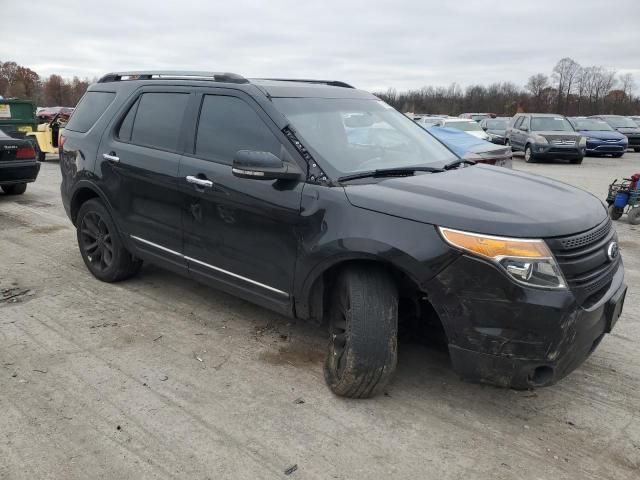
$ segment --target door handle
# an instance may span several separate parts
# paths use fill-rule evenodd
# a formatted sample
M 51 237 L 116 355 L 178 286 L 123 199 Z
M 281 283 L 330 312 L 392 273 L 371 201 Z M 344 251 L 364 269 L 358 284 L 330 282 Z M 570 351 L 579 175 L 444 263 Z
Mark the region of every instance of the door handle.
M 196 177 L 197 176 L 186 176 L 187 183 L 191 183 L 201 187 L 210 188 L 214 187 L 213 186 L 213 182 L 209 180 Z
M 115 162 L 119 162 L 120 160 L 120 158 L 111 152 L 110 154 L 104 153 L 103 156 L 104 159 L 110 161 Z

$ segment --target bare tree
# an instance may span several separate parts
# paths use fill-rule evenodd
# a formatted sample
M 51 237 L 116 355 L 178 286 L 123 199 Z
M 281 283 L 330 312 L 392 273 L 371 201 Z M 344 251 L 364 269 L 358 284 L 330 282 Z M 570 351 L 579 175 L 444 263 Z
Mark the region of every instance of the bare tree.
M 552 76 L 556 83 L 558 92 L 557 105 L 558 112 L 562 113 L 567 110 L 569 98 L 575 85 L 576 80 L 581 69 L 581 67 L 576 61 L 569 57 L 564 57 L 554 66 Z
M 549 85 L 549 79 L 545 74 L 539 73 L 529 77 L 528 81 L 525 87 L 531 94 L 534 100 L 535 110 L 542 111 L 542 103 L 543 93 Z

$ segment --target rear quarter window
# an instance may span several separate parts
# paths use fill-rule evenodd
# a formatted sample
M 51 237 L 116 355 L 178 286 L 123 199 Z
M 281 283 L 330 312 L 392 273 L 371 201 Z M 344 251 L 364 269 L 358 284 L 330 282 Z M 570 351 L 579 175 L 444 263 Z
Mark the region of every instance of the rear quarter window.
M 111 92 L 88 91 L 78 105 L 69 122 L 65 128 L 69 130 L 84 133 L 92 127 L 113 101 L 115 97 L 115 93 Z

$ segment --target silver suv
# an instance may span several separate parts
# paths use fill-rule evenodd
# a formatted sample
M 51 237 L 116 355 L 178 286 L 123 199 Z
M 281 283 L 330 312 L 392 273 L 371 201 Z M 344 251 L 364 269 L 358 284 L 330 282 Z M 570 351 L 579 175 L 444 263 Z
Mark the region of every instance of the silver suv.
M 523 151 L 525 155 L 525 161 L 530 163 L 542 158 L 569 159 L 571 163 L 578 164 L 582 163 L 586 148 L 586 137 L 575 131 L 572 125 L 567 118 L 561 115 L 553 114 L 522 113 L 514 115 L 507 129 L 505 143 L 511 146 L 513 151 Z

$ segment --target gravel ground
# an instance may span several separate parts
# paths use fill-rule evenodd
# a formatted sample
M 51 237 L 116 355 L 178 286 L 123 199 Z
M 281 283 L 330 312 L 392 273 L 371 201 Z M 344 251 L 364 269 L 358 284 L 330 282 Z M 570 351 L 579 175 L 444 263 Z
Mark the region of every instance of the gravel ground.
M 20 197 L 0 196 L 0 404 L 0 479 L 159 478 L 323 479 L 422 478 L 447 479 L 640 479 L 640 228 L 616 221 L 630 289 L 622 319 L 583 366 L 557 385 L 524 393 L 461 382 L 452 372 L 446 352 L 416 344 L 400 344 L 398 373 L 385 396 L 365 401 L 351 401 L 333 396 L 324 385 L 321 366 L 325 343 L 323 332 L 317 327 L 286 319 L 250 304 L 147 265 L 137 278 L 115 285 L 101 283 L 90 276 L 79 255 L 73 229 L 60 204 L 58 162 L 44 162 L 39 179 Z M 517 156 L 514 168 L 552 177 L 586 189 L 603 199 L 609 180 L 640 171 L 640 154 L 630 152 L 621 159 L 585 159 L 583 166 L 550 163 L 527 165 Z M 295 464 L 298 468 L 288 476 L 284 472 Z

